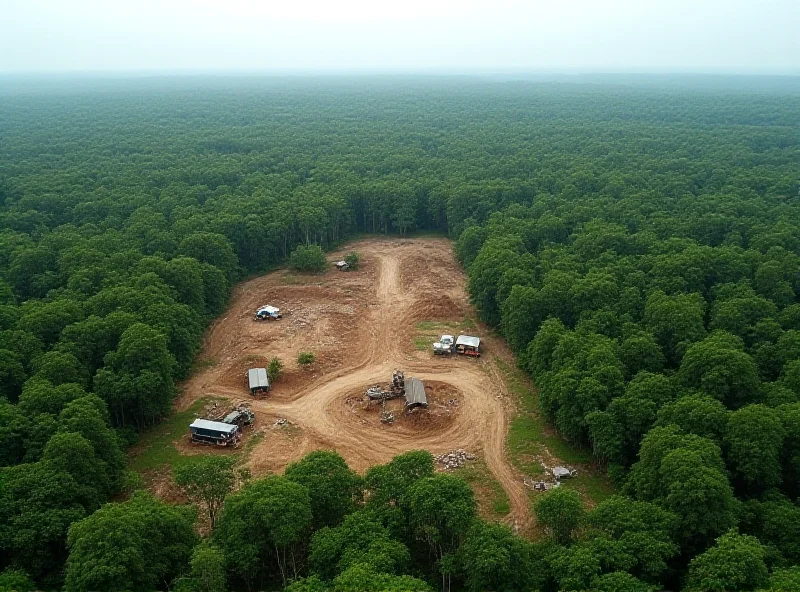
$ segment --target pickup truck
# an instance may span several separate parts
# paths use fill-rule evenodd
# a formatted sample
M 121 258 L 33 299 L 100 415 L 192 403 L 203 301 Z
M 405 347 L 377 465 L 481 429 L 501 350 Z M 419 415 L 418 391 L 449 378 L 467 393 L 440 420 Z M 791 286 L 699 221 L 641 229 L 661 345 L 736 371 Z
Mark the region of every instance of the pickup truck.
M 433 343 L 433 353 L 436 355 L 448 355 L 454 353 L 455 349 L 455 341 L 453 335 L 442 335 L 438 342 Z

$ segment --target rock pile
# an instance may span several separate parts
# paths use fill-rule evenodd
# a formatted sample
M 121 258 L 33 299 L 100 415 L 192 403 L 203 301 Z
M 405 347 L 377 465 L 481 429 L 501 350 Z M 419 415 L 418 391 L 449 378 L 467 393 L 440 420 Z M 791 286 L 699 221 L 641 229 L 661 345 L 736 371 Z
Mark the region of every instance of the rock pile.
M 288 423 L 287 419 L 282 418 L 278 418 L 274 425 L 277 427 L 283 427 L 287 425 Z
M 441 455 L 434 457 L 435 462 L 438 464 L 443 465 L 444 469 L 447 470 L 458 468 L 462 466 L 468 461 L 476 459 L 475 455 L 469 453 L 462 449 L 457 449 Z

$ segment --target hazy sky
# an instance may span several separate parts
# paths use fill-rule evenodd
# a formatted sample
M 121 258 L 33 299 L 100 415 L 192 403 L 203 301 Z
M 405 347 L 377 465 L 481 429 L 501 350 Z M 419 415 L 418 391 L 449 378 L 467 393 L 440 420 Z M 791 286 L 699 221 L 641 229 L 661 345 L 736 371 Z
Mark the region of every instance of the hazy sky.
M 0 0 L 0 71 L 237 70 L 313 69 L 317 70 L 451 70 L 668 71 L 800 72 L 800 0 L 280 0 Z

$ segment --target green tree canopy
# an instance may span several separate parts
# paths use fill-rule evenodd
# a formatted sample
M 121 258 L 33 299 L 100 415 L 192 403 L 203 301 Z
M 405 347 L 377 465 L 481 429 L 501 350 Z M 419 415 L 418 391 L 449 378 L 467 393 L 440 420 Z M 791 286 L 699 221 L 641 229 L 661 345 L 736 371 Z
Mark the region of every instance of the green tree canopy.
M 585 511 L 579 495 L 576 491 L 565 487 L 558 487 L 550 490 L 535 503 L 534 510 L 537 521 L 551 534 L 558 543 L 565 544 L 572 540 L 576 530 L 580 528 L 585 518 Z
M 335 451 L 313 451 L 297 462 L 290 464 L 285 471 L 286 478 L 308 488 L 310 496 L 314 528 L 337 525 L 348 514 L 356 509 L 356 502 L 362 497 L 362 479 L 348 467 L 345 460 Z
M 768 573 L 764 561 L 765 553 L 760 543 L 754 537 L 738 534 L 735 530 L 731 530 L 717 539 L 715 545 L 691 561 L 686 581 L 686 590 L 723 592 L 755 590 L 768 582 Z
M 199 456 L 190 459 L 174 468 L 174 478 L 176 483 L 191 501 L 203 505 L 208 513 L 209 522 L 212 528 L 215 526 L 217 517 L 226 497 L 232 490 L 235 483 L 234 465 L 235 461 L 234 457 L 218 456 Z
M 180 574 L 188 562 L 197 539 L 193 529 L 195 515 L 192 510 L 163 503 L 144 493 L 137 493 L 128 502 L 108 504 L 87 518 L 72 525 L 68 536 L 69 554 L 67 561 L 65 590 L 69 592 L 88 592 L 96 590 L 121 591 L 136 589 L 156 589 Z

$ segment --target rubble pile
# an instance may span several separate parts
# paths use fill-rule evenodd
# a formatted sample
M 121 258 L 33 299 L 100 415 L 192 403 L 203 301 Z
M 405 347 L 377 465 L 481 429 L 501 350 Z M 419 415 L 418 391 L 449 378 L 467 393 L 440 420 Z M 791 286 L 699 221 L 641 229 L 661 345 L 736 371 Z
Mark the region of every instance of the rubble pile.
M 275 427 L 283 427 L 287 425 L 288 421 L 284 418 L 278 418 L 275 423 Z
M 558 481 L 553 482 L 538 480 L 536 480 L 530 477 L 524 477 L 523 484 L 527 487 L 536 491 L 547 491 L 551 489 L 559 487 L 562 484 Z
M 434 457 L 435 462 L 438 464 L 443 465 L 444 469 L 447 470 L 458 468 L 462 466 L 468 461 L 476 459 L 475 455 L 469 453 L 462 449 L 457 449 L 441 455 Z
M 233 412 L 238 412 L 244 415 L 247 419 L 246 424 L 250 424 L 256 418 L 250 407 L 250 403 L 246 401 L 237 401 L 233 403 L 225 402 L 225 403 L 214 401 L 204 406 L 202 418 L 212 421 L 222 421 L 228 415 Z

